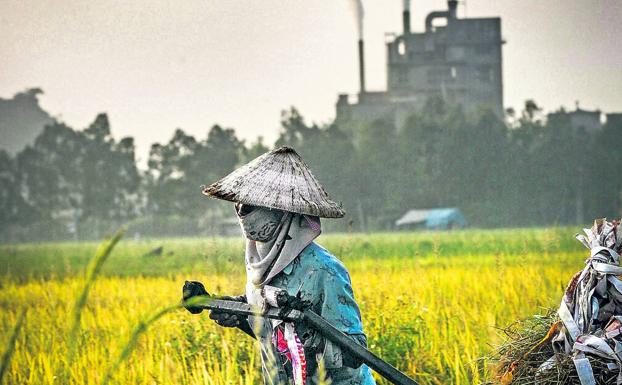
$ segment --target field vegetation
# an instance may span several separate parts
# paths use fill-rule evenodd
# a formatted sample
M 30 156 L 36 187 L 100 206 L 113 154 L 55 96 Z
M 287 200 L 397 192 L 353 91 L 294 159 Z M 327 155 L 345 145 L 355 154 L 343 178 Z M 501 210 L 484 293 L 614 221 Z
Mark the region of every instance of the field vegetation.
M 183 282 L 187 279 L 201 280 L 211 292 L 222 294 L 240 294 L 244 288 L 243 244 L 240 238 L 122 240 L 102 266 L 101 273 L 90 288 L 76 331 L 72 332 L 75 304 L 85 286 L 87 266 L 98 248 L 96 243 L 17 244 L 0 246 L 0 346 L 9 346 L 22 310 L 28 311 L 16 335 L 3 380 L 10 384 L 100 384 L 110 371 L 110 383 L 137 384 L 260 384 L 259 358 L 253 340 L 236 330 L 219 328 L 204 314 L 193 316 L 181 308 L 158 314 L 159 309 L 179 303 Z M 573 238 L 575 228 L 480 231 L 476 230 L 442 233 L 357 234 L 323 235 L 318 241 L 342 260 L 350 270 L 356 297 L 361 307 L 371 350 L 406 372 L 422 384 L 471 384 L 488 382 L 494 379 L 494 365 L 484 357 L 503 339 L 500 327 L 557 305 L 564 287 L 571 275 L 582 267 L 586 253 Z M 161 252 L 150 252 L 162 246 Z

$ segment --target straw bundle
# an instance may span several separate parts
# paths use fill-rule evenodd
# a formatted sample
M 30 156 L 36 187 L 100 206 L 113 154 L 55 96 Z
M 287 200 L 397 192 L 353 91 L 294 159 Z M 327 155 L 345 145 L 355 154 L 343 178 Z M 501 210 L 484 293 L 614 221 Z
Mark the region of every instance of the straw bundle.
M 584 385 L 607 384 L 622 385 L 622 287 L 619 251 L 622 247 L 622 232 L 617 221 L 609 222 L 599 218 L 591 229 L 584 229 L 585 235 L 576 236 L 590 251 L 585 268 L 573 276 L 569 283 L 557 312 L 519 322 L 505 330 L 509 340 L 498 349 L 499 379 L 502 385 L 551 384 L 571 384 Z

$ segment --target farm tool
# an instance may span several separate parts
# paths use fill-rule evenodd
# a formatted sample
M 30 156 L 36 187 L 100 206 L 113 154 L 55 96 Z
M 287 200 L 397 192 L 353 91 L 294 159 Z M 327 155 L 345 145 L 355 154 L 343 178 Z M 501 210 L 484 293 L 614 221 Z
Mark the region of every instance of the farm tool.
M 280 308 L 271 307 L 263 310 L 246 303 L 210 295 L 207 291 L 200 295 L 188 297 L 187 293 L 183 293 L 186 301 L 183 305 L 195 315 L 203 310 L 209 310 L 239 316 L 257 316 L 296 324 L 303 323 L 319 332 L 322 336 L 339 346 L 343 350 L 362 362 L 395 385 L 420 385 L 390 364 L 380 358 L 364 347 L 355 342 L 325 319 L 301 303 L 299 299 L 289 295 L 285 290 L 279 290 L 275 295 L 276 301 Z

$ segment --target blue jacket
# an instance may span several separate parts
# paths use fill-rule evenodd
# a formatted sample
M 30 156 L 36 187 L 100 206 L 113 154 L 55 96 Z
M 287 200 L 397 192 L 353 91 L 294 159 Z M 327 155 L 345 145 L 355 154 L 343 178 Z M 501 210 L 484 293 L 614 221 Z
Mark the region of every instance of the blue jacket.
M 301 299 L 310 301 L 312 310 L 324 318 L 339 330 L 351 336 L 355 342 L 366 344 L 359 308 L 354 298 L 350 277 L 344 265 L 324 248 L 313 242 L 303 250 L 295 260 L 271 280 L 267 285 L 286 290 L 292 296 L 300 295 Z M 323 358 L 327 376 L 333 385 L 374 385 L 375 382 L 368 367 L 363 365 L 356 369 L 344 366 L 344 360 L 348 362 L 348 356 L 344 357 L 339 347 L 326 340 L 313 330 L 300 326 L 295 330 L 304 343 L 308 374 L 307 379 L 308 385 L 317 383 L 317 362 Z M 257 336 L 261 346 L 264 383 L 268 385 L 280 385 L 289 384 L 287 359 L 276 351 L 272 342 L 272 327 L 268 322 L 264 323 L 262 318 L 249 317 L 249 321 Z

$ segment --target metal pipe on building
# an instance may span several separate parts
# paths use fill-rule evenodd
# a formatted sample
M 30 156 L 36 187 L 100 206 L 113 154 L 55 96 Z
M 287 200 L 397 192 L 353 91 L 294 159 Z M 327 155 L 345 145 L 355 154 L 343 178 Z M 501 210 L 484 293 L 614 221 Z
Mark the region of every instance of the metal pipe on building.
M 407 35 L 411 33 L 410 26 L 410 11 L 408 10 L 404 10 L 403 13 L 403 31 L 404 35 Z
M 435 11 L 428 14 L 425 20 L 425 26 L 426 32 L 432 31 L 433 21 L 438 18 L 445 18 L 448 22 L 453 19 L 457 19 L 457 10 L 458 0 L 448 0 L 448 11 Z
M 425 20 L 425 26 L 426 32 L 431 32 L 432 30 L 433 20 L 437 19 L 438 18 L 444 18 L 449 19 L 450 15 L 449 11 L 435 11 L 428 14 Z
M 403 35 L 407 35 L 411 33 L 410 11 L 410 1 L 408 0 L 404 0 L 403 15 L 402 13 L 403 19 Z
M 449 16 L 450 19 L 456 19 L 457 17 L 457 9 L 458 1 L 456 0 L 448 0 L 448 4 Z
M 359 69 L 360 89 L 360 93 L 363 94 L 366 92 L 365 81 L 365 77 L 364 56 L 364 42 L 362 38 L 358 40 L 359 62 Z

